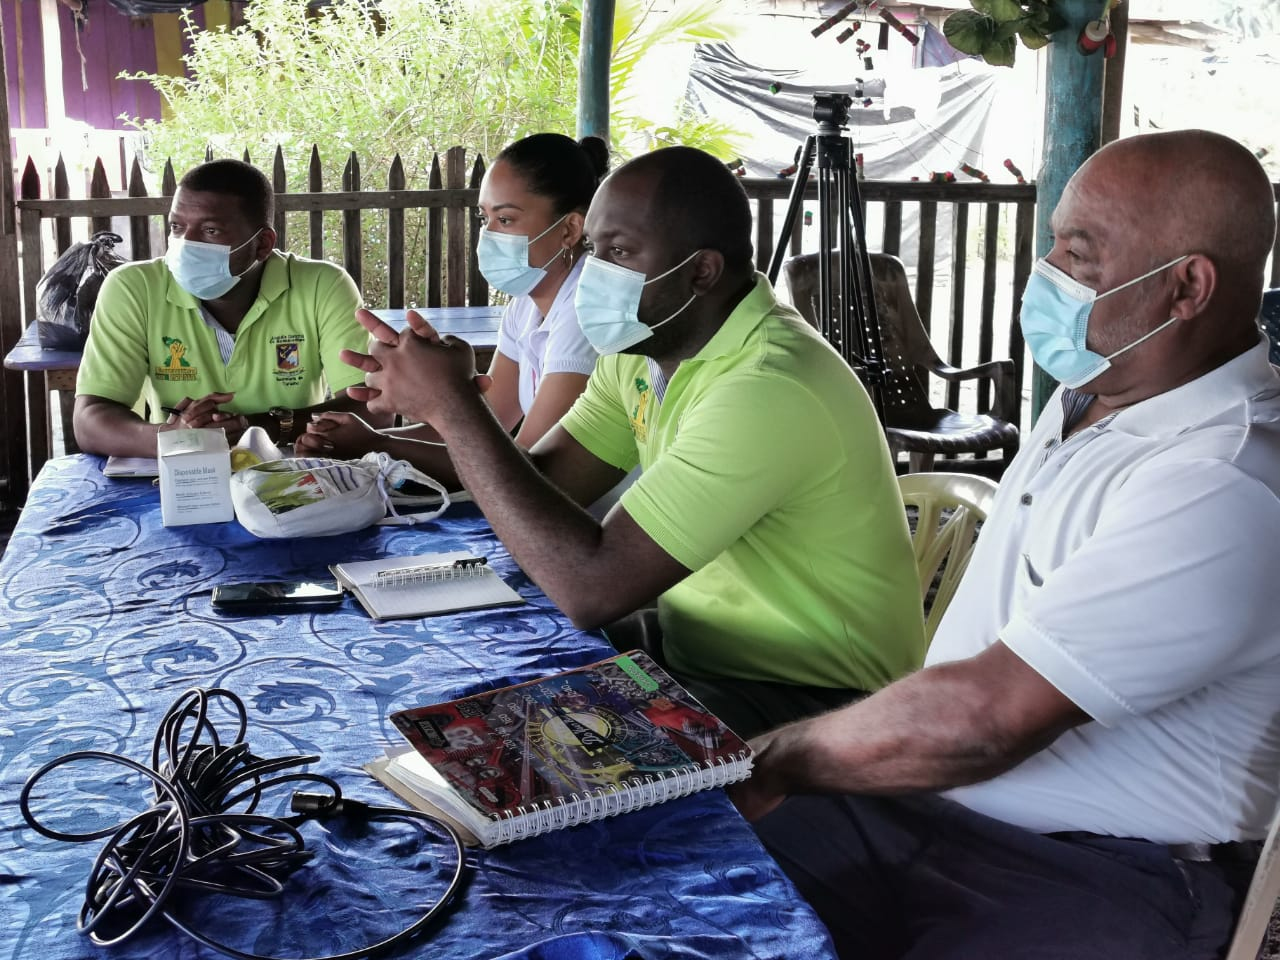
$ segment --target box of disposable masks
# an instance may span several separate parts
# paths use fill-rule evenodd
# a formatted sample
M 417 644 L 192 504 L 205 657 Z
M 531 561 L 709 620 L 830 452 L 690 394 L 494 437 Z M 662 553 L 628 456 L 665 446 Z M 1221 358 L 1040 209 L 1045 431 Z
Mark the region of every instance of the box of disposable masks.
M 235 518 L 230 493 L 230 455 L 225 432 L 220 429 L 183 429 L 158 432 L 158 464 L 162 521 L 165 526 L 171 526 L 229 521 Z

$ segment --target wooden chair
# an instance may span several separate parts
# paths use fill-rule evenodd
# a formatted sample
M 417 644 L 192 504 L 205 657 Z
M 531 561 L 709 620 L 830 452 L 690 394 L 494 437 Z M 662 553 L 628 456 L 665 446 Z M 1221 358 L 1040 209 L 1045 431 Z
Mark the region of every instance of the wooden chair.
M 975 541 L 978 524 L 986 519 L 998 485 L 989 479 L 971 474 L 938 472 L 904 475 L 898 478 L 904 505 L 917 509 L 912 541 L 925 614 L 926 638 L 931 642 L 938 625 L 967 567 Z
M 1272 821 L 1248 889 L 1225 960 L 1254 960 L 1259 955 L 1280 894 L 1280 809 Z
M 1280 287 L 1264 291 L 1260 317 L 1262 329 L 1267 335 L 1270 341 L 1270 359 L 1273 364 L 1280 365 Z
M 929 472 L 936 456 L 1002 450 L 1006 463 L 1018 449 L 1017 411 L 1019 400 L 1014 380 L 1015 370 L 1012 359 L 994 360 L 961 370 L 944 362 L 936 353 L 912 300 L 905 270 L 898 258 L 885 254 L 870 254 L 887 372 L 883 391 L 886 434 L 891 451 L 908 453 L 910 472 Z M 990 414 L 965 414 L 931 405 L 927 377 L 929 373 L 949 382 L 991 378 L 995 401 Z M 818 253 L 798 255 L 785 262 L 784 269 L 793 304 L 810 323 L 818 327 Z

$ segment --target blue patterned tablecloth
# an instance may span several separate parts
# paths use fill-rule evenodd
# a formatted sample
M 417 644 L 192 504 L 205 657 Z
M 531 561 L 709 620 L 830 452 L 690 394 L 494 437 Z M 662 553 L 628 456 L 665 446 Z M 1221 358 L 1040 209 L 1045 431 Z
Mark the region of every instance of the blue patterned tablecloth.
M 255 540 L 236 523 L 163 528 L 152 481 L 105 479 L 99 457 L 77 456 L 48 462 L 38 477 L 0 568 L 0 957 L 44 959 L 214 957 L 161 922 L 141 939 L 103 952 L 74 930 L 96 843 L 64 844 L 43 838 L 24 824 L 15 802 L 25 780 L 40 764 L 75 749 L 97 749 L 147 760 L 157 721 L 177 696 L 190 687 L 227 687 L 247 701 L 250 743 L 261 757 L 319 753 L 315 770 L 339 779 L 346 794 L 375 803 L 395 802 L 359 766 L 401 739 L 386 718 L 395 710 L 446 699 L 587 663 L 611 652 L 600 636 L 576 630 L 514 564 L 474 507 L 456 504 L 442 519 L 419 528 L 377 528 L 344 536 L 287 542 Z M 469 876 L 457 904 L 426 939 L 396 953 L 407 958 L 622 957 L 630 948 L 643 958 L 832 957 L 827 933 L 719 790 L 493 850 L 468 852 Z M 416 827 L 395 825 L 370 829 L 329 822 L 303 828 L 317 859 L 290 878 L 283 898 L 272 901 L 210 900 L 188 906 L 212 934 L 245 950 L 283 957 L 315 956 L 357 947 L 406 925 L 442 890 L 450 867 L 444 846 L 421 843 Z M 416 620 L 375 623 L 349 598 L 337 613 L 222 617 L 209 607 L 212 585 L 233 580 L 316 578 L 333 562 L 458 549 L 484 554 L 527 601 L 524 606 Z M 114 822 L 107 795 L 144 795 L 116 768 L 70 767 L 40 809 L 72 830 Z

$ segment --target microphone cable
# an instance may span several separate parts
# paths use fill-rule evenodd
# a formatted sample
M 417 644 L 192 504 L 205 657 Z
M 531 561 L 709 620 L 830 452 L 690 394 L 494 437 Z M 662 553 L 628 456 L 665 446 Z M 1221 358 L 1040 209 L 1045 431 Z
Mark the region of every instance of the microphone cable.
M 71 843 L 108 839 L 94 861 L 76 927 L 99 947 L 125 943 L 158 915 L 197 942 L 240 960 L 361 960 L 414 938 L 451 902 L 460 887 L 465 859 L 461 837 L 451 824 L 414 809 L 371 805 L 343 797 L 339 784 L 328 776 L 292 769 L 320 760 L 315 754 L 271 759 L 254 756 L 246 742 L 247 714 L 243 701 L 228 689 L 189 689 L 164 714 L 153 741 L 150 766 L 118 754 L 87 750 L 75 751 L 45 763 L 29 777 L 18 800 L 25 821 L 42 836 Z M 453 844 L 456 863 L 445 892 L 414 923 L 377 943 L 342 953 L 312 958 L 275 958 L 242 951 L 217 941 L 180 920 L 169 908 L 176 891 L 200 891 L 251 899 L 279 897 L 290 874 L 313 858 L 297 827 L 307 820 L 337 817 L 364 821 L 415 820 L 442 830 Z M 148 779 L 154 787 L 155 803 L 126 821 L 98 830 L 74 834 L 42 824 L 30 807 L 32 791 L 53 770 L 81 761 L 99 761 L 121 766 Z M 268 795 L 288 783 L 306 783 L 324 788 L 323 792 L 294 791 L 291 800 L 292 817 L 276 817 L 255 812 Z M 215 702 L 230 707 L 236 718 L 235 739 L 225 744 L 208 713 Z

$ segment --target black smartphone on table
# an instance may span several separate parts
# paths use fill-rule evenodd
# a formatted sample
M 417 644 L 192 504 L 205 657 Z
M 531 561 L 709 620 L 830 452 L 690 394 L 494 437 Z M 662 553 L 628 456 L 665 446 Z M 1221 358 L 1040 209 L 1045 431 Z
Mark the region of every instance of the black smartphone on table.
M 341 603 L 344 593 L 336 581 L 317 580 L 313 581 L 260 581 L 220 584 L 213 587 L 212 606 L 220 612 L 253 611 L 290 612 L 312 611 L 335 608 Z

